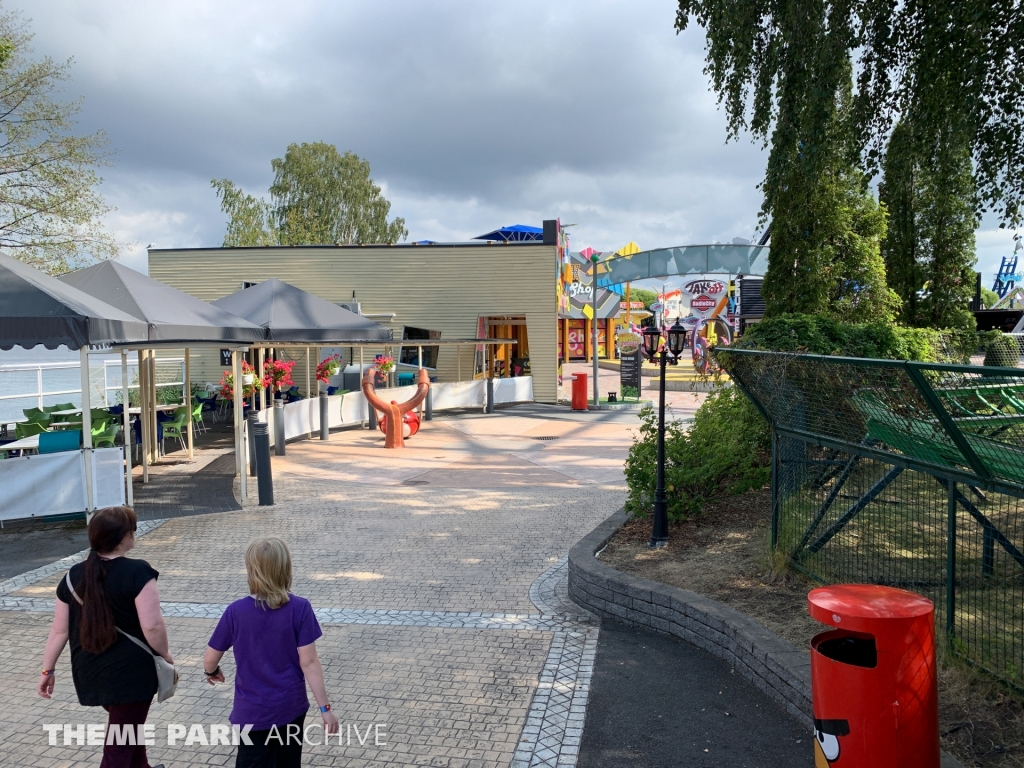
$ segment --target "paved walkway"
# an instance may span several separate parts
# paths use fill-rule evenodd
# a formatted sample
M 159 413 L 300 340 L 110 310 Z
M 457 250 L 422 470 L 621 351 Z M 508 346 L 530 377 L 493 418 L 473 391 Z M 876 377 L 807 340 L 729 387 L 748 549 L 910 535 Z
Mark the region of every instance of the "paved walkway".
M 204 646 L 225 604 L 247 592 L 242 556 L 246 543 L 257 536 L 277 535 L 289 542 L 295 559 L 294 592 L 311 598 L 325 633 L 318 643 L 334 707 L 349 736 L 344 743 L 306 747 L 306 766 L 481 766 L 576 765 L 598 639 L 597 624 L 566 599 L 565 556 L 570 546 L 620 506 L 625 495 L 622 469 L 636 413 L 575 414 L 555 407 L 530 406 L 504 410 L 488 418 L 474 413 L 434 420 L 401 451 L 384 451 L 380 435 L 357 430 L 334 433 L 329 441 L 298 441 L 273 461 L 276 505 L 147 522 L 134 554 L 157 567 L 172 646 L 183 676 L 177 695 L 150 712 L 157 736 L 150 762 L 174 766 L 225 765 L 234 751 L 229 745 L 167 745 L 167 724 L 227 723 L 232 689 L 206 687 L 200 667 Z M 101 712 L 77 705 L 65 656 L 58 665 L 57 694 L 49 703 L 34 695 L 38 661 L 50 619 L 54 586 L 76 555 L 0 583 L 0 732 L 5 765 L 39 768 L 98 764 L 98 747 L 49 745 L 41 724 L 102 722 Z M 188 467 L 173 467 L 185 477 L 166 480 L 152 511 L 185 497 L 196 509 L 206 484 L 196 485 L 195 476 L 222 482 L 226 474 L 215 457 L 188 481 Z M 380 723 L 385 744 L 359 743 L 354 731 Z M 230 681 L 235 669 L 229 654 L 224 665 Z

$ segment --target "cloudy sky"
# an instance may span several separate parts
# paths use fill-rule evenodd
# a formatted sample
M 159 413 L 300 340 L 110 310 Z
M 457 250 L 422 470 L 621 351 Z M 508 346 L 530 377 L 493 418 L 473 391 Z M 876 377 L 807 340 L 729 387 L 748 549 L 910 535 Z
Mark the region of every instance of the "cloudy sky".
M 219 246 L 225 224 L 209 179 L 228 177 L 252 193 L 264 194 L 271 180 L 270 162 L 292 142 L 326 141 L 368 159 L 397 216 L 405 217 L 412 239 L 463 240 L 513 222 L 538 225 L 547 217 L 574 224 L 573 246 L 612 250 L 633 239 L 644 249 L 755 236 L 765 153 L 745 137 L 726 145 L 724 120 L 703 74 L 703 38 L 697 29 L 676 37 L 672 0 L 649 0 L 488 3 L 448 0 L 363 2 L 224 0 L 218 2 L 123 0 L 3 0 L 31 20 L 36 54 L 75 60 L 65 97 L 83 97 L 82 132 L 103 129 L 117 152 L 114 167 L 104 170 L 103 194 L 118 210 L 108 216 L 108 226 L 126 244 L 125 261 L 144 270 L 144 247 Z M 1012 235 L 987 222 L 978 235 L 979 261 L 987 280 L 1012 248 Z

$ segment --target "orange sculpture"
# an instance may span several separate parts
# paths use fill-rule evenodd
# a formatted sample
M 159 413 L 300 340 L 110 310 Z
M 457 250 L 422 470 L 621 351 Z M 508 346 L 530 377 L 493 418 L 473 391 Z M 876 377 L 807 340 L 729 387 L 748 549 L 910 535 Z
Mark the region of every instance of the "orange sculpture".
M 385 435 L 385 448 L 404 448 L 404 438 L 403 431 L 406 424 L 405 417 L 421 404 L 426 397 L 430 384 L 427 371 L 421 368 L 418 373 L 417 390 L 413 397 L 401 404 L 395 402 L 387 403 L 375 393 L 374 379 L 377 369 L 371 366 L 364 374 L 361 385 L 364 394 L 369 404 L 382 415 L 378 417 Z M 410 424 L 410 436 L 418 430 L 418 418 L 414 427 Z

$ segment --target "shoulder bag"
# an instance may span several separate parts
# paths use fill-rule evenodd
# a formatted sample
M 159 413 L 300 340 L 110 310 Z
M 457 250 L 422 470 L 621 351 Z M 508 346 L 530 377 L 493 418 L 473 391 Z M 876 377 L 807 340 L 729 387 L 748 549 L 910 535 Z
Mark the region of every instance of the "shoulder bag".
M 152 654 L 155 666 L 158 683 L 158 689 L 157 698 L 158 702 L 162 702 L 174 695 L 179 677 L 173 665 L 166 661 L 162 656 L 155 654 L 147 644 L 119 628 L 115 627 L 119 632 L 148 653 Z M 71 594 L 81 606 L 84 602 L 76 593 L 71 583 L 69 570 L 66 575 L 65 582 Z

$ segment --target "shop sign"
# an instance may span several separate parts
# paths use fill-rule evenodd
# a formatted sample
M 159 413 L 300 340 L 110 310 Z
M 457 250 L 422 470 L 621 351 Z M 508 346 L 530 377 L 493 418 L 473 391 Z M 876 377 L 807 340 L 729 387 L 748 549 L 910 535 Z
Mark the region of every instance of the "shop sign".
M 716 300 L 705 294 L 695 296 L 691 301 L 691 309 L 697 312 L 704 313 L 711 311 L 717 304 Z
M 575 298 L 581 296 L 591 297 L 593 292 L 592 289 L 592 285 L 588 284 L 583 284 L 579 282 L 574 282 L 569 284 L 567 291 L 571 298 Z
M 696 296 L 702 294 L 713 297 L 723 294 L 727 291 L 727 286 L 722 280 L 708 280 L 695 280 L 685 283 L 682 290 L 688 294 Z
M 624 332 L 617 335 L 616 339 L 619 353 L 631 355 L 638 351 L 642 342 L 642 338 L 637 334 L 629 332 Z

